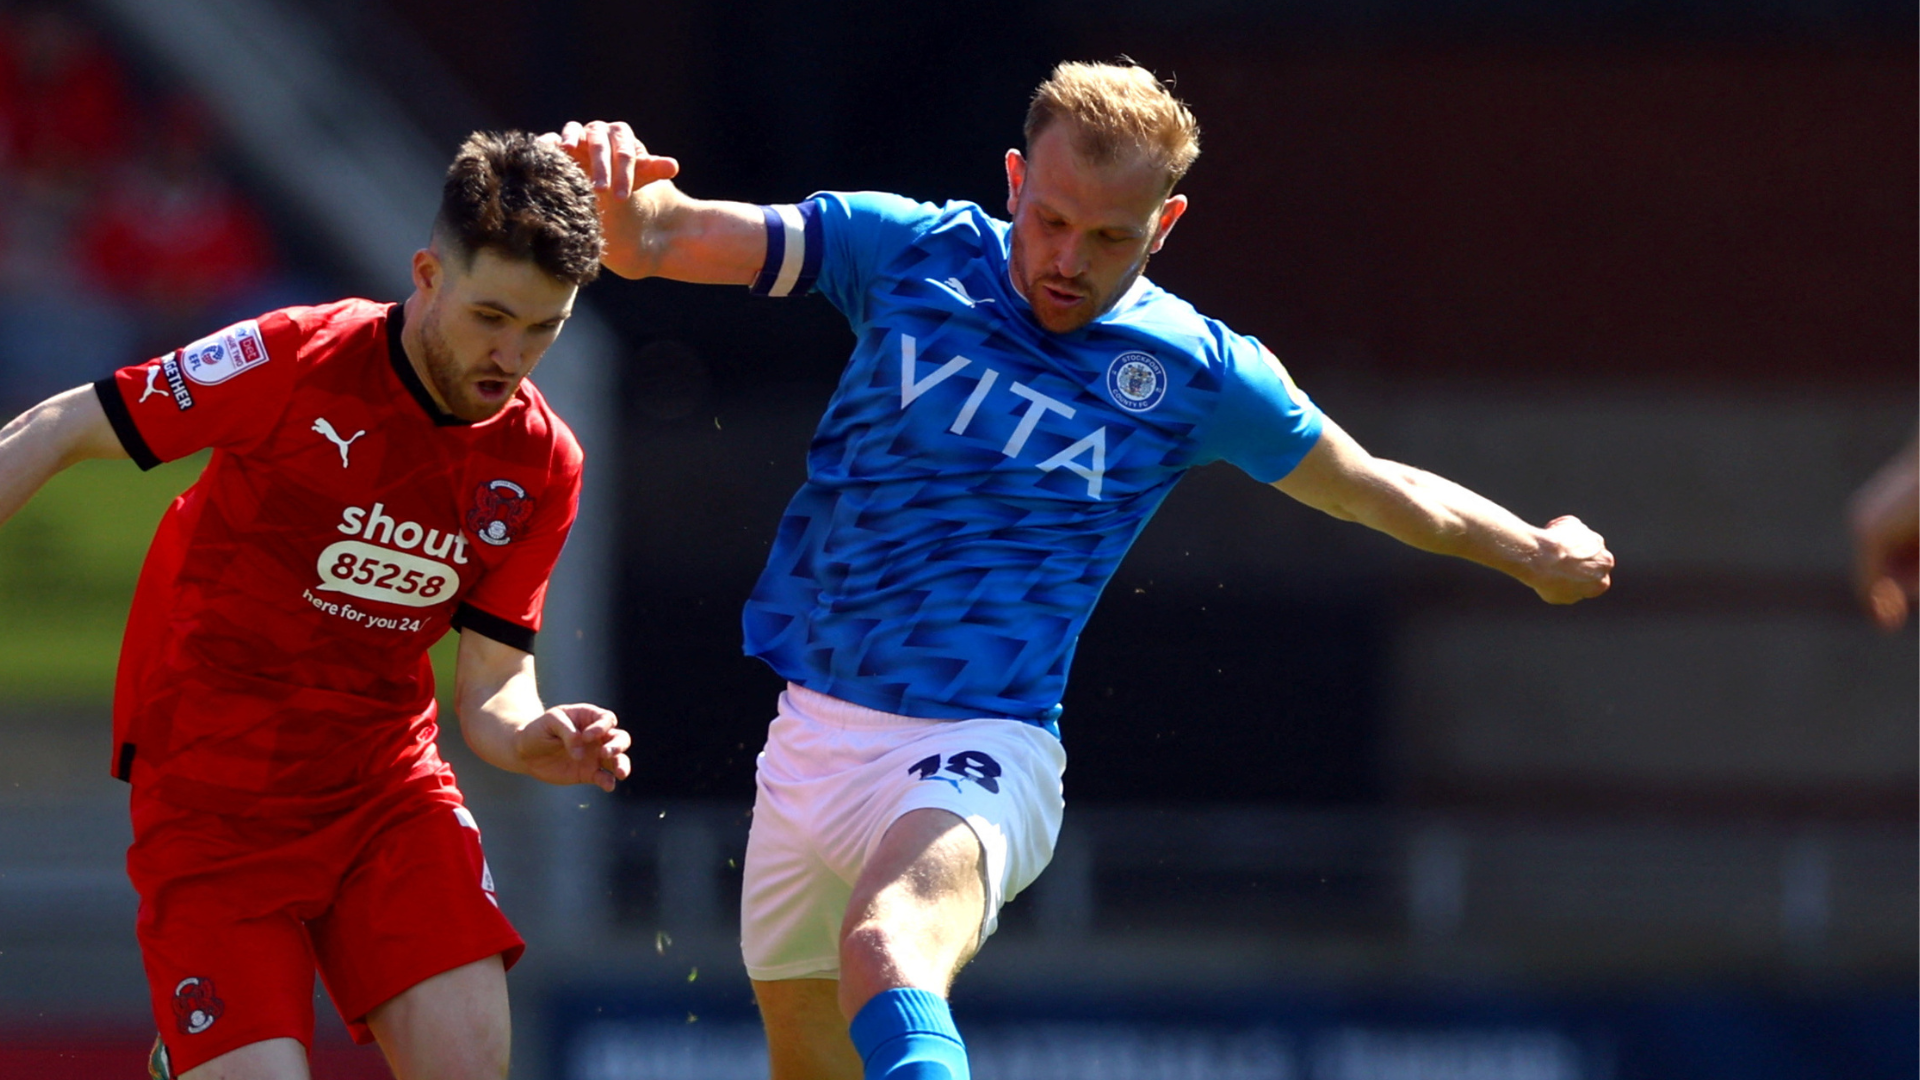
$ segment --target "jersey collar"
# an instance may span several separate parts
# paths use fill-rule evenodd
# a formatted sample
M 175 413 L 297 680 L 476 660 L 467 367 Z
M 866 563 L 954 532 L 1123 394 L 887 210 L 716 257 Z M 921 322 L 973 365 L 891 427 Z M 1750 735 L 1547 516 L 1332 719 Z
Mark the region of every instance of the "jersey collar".
M 402 342 L 404 323 L 404 305 L 395 302 L 388 308 L 387 337 L 389 358 L 395 374 L 417 403 L 436 426 L 470 426 L 469 422 L 441 409 L 415 371 L 405 352 Z

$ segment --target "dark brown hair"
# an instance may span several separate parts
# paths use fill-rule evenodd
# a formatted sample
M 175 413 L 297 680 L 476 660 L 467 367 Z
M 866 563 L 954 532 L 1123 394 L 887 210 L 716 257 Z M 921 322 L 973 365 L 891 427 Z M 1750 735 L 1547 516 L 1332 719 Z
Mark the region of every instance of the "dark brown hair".
M 475 132 L 462 144 L 447 172 L 433 233 L 466 265 L 481 249 L 491 249 L 505 258 L 532 262 L 556 280 L 582 287 L 597 276 L 602 250 L 602 237 L 592 189 L 584 172 L 559 150 L 541 145 L 526 132 L 511 131 L 502 133 Z

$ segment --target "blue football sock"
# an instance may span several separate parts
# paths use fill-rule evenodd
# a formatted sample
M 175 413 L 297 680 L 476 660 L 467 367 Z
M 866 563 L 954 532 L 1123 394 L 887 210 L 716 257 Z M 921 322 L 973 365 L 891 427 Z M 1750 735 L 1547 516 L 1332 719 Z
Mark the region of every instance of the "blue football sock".
M 885 991 L 871 999 L 851 1021 L 850 1036 L 863 1061 L 866 1080 L 971 1080 L 964 1043 L 953 1023 L 947 1002 L 941 996 L 921 989 L 902 988 Z

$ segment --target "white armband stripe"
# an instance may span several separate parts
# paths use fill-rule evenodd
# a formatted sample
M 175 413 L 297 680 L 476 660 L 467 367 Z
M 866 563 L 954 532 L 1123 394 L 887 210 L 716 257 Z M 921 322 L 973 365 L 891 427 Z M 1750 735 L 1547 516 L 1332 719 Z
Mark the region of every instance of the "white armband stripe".
M 797 207 L 792 205 L 778 205 L 772 208 L 778 213 L 785 230 L 785 242 L 781 266 L 768 295 L 775 297 L 785 297 L 791 294 L 801 274 L 805 259 L 805 224 Z

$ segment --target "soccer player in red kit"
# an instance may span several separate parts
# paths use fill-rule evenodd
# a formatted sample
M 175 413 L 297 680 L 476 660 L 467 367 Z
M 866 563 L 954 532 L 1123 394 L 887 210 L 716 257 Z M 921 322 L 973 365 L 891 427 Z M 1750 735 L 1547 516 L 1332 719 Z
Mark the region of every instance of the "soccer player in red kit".
M 546 585 L 576 511 L 583 452 L 527 376 L 568 318 L 579 286 L 595 276 L 602 243 L 587 178 L 565 157 L 518 133 L 470 137 L 449 169 L 429 248 L 413 256 L 413 296 L 396 306 L 356 299 L 271 312 L 42 403 L 0 430 L 0 521 L 13 514 L 54 472 L 83 458 L 131 458 L 144 468 L 212 448 L 204 474 L 165 512 L 136 588 L 115 688 L 113 773 L 130 784 L 134 837 L 127 868 L 140 897 L 138 933 L 165 1058 L 183 1080 L 306 1078 L 315 968 L 358 1041 L 377 1040 L 400 1080 L 505 1076 L 510 1038 L 505 973 L 524 945 L 497 906 L 475 823 L 434 743 L 438 730 L 428 646 L 450 628 L 460 632 L 454 702 L 463 736 L 484 761 L 552 783 L 613 785 L 628 774 L 628 735 L 597 705 L 541 705 L 532 656 Z

